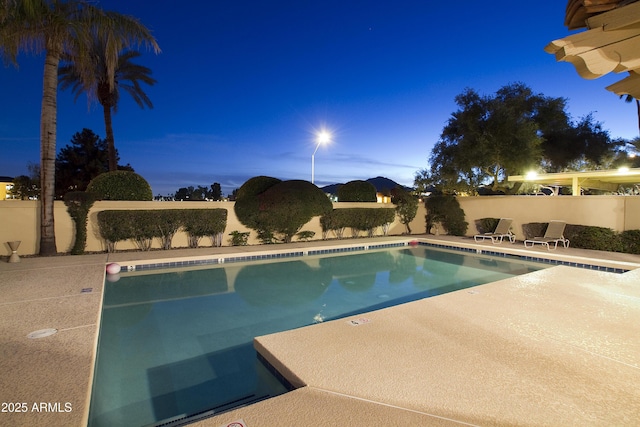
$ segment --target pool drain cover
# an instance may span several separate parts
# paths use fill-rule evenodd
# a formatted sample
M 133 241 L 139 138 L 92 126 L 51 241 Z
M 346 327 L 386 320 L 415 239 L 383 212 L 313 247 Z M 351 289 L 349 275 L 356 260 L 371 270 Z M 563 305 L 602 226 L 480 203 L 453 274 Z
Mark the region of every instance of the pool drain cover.
M 57 329 L 41 329 L 43 330 L 38 330 L 30 333 L 26 336 L 30 339 L 35 339 L 44 338 L 52 335 L 58 332 Z

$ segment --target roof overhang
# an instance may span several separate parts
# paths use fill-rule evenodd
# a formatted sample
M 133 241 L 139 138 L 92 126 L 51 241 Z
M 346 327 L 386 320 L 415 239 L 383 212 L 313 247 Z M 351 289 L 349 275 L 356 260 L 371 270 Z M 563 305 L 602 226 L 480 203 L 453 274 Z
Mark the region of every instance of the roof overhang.
M 629 95 L 640 100 L 640 1 L 630 3 L 618 0 L 601 0 L 596 2 L 584 0 L 570 0 L 567 9 L 566 24 L 576 26 L 580 18 L 575 18 L 581 14 L 576 12 L 570 17 L 570 8 L 580 4 L 584 13 L 586 3 L 594 3 L 608 11 L 590 16 L 585 11 L 584 15 L 587 31 L 580 32 L 558 40 L 554 40 L 545 47 L 545 51 L 556 56 L 556 60 L 568 62 L 574 65 L 579 75 L 586 79 L 594 79 L 605 75 L 611 72 L 617 73 L 628 72 L 630 76 L 605 88 L 619 95 Z M 590 13 L 597 13 L 596 8 Z
M 607 191 L 617 191 L 620 185 L 634 185 L 640 183 L 640 168 L 622 168 L 618 170 L 607 170 L 583 172 L 571 172 L 540 174 L 516 175 L 507 177 L 509 182 L 528 182 L 542 185 L 572 187 L 573 191 L 573 195 L 580 195 L 580 189 L 583 188 L 595 189 Z

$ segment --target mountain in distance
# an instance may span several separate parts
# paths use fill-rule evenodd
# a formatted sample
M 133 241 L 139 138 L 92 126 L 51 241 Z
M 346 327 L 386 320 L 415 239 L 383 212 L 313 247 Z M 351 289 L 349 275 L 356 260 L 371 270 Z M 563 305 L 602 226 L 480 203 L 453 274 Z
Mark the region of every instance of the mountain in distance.
M 400 187 L 411 192 L 412 188 L 401 185 L 394 181 L 388 178 L 379 176 L 378 177 L 367 179 L 366 182 L 372 183 L 378 192 L 387 192 L 396 187 Z M 338 183 L 325 186 L 320 188 L 323 192 L 331 194 L 337 194 L 338 187 L 345 183 Z

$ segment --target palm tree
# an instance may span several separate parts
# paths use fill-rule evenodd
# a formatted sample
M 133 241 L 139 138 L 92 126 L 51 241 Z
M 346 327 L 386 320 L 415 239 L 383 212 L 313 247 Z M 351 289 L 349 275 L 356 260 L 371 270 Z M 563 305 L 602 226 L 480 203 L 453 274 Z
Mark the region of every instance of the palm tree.
M 73 57 L 68 58 L 67 62 L 58 70 L 60 88 L 64 90 L 70 88 L 76 99 L 84 92 L 90 100 L 95 99 L 102 105 L 104 118 L 109 166 L 110 171 L 118 170 L 112 123 L 112 112 L 116 113 L 121 89 L 128 93 L 141 108 L 148 107 L 153 109 L 153 104 L 142 88 L 140 82 L 150 85 L 156 84 L 156 80 L 151 77 L 152 72 L 149 68 L 133 63 L 132 60 L 140 56 L 138 51 L 124 51 L 118 55 L 118 62 L 114 70 L 114 78 L 112 83 L 109 79 L 109 71 L 105 56 L 105 44 L 103 40 L 96 39 L 92 45 L 93 73 L 89 79 L 80 75 L 80 70 Z
M 620 99 L 624 98 L 625 103 L 630 103 L 635 100 L 636 105 L 638 121 L 639 133 L 640 131 L 640 100 L 636 99 L 632 96 L 628 94 L 624 95 L 619 95 Z
M 96 35 L 109 41 L 105 51 L 106 62 L 109 70 L 114 70 L 118 60 L 118 52 L 133 45 L 143 45 L 151 47 L 158 53 L 159 48 L 155 39 L 147 28 L 134 18 L 114 12 L 104 11 L 83 0 L 0 0 L 0 53 L 5 63 L 17 64 L 18 53 L 28 52 L 45 55 L 40 125 L 40 143 L 41 187 L 40 218 L 41 222 L 39 254 L 44 255 L 54 255 L 57 251 L 55 239 L 54 215 L 56 139 L 57 93 L 57 73 L 60 60 L 65 53 L 73 54 L 79 66 L 80 74 L 86 76 L 90 75 L 90 46 Z M 113 81 L 115 73 L 109 72 L 109 80 Z

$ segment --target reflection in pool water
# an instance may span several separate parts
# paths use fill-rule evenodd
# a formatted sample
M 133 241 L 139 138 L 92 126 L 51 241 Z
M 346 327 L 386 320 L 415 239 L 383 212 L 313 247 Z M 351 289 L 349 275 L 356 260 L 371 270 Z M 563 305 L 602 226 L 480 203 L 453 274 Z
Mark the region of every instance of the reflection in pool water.
M 350 255 L 296 258 L 288 261 L 222 265 L 205 269 L 137 275 L 123 274 L 119 281 L 106 284 L 89 424 L 93 426 L 138 426 L 187 417 L 209 411 L 219 412 L 283 393 L 288 390 L 258 361 L 252 342 L 254 337 L 357 314 L 521 274 L 542 268 L 530 264 L 419 247 L 365 252 Z

